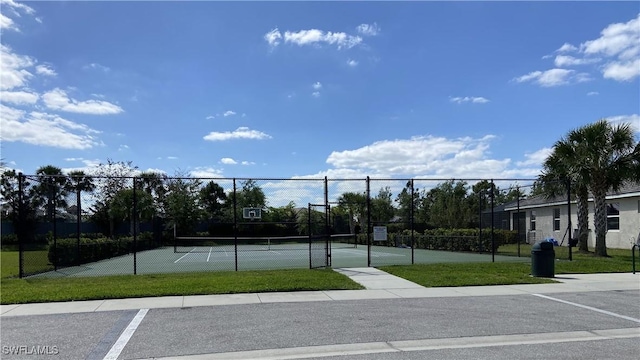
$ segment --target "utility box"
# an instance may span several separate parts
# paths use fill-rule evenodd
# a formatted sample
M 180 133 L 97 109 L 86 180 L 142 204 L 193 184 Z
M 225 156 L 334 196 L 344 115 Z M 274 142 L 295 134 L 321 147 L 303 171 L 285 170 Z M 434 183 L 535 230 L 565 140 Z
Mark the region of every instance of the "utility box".
M 543 242 L 539 242 L 533 245 L 531 251 L 531 275 L 535 277 L 555 277 L 555 256 L 554 245 L 552 242 L 544 241 Z

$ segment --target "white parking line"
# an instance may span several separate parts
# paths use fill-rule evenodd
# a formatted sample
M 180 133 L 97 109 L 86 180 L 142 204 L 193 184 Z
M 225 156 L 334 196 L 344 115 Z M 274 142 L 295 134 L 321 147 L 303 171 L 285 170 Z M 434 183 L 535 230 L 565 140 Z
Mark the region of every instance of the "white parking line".
M 140 309 L 137 314 L 132 320 L 129 324 L 104 358 L 104 360 L 116 360 L 126 345 L 149 310 L 150 309 Z
M 564 300 L 544 295 L 538 294 L 533 294 L 531 295 L 554 301 L 590 310 L 616 317 L 635 322 L 640 323 L 640 319 L 635 318 L 627 316 L 596 308 Z
M 212 250 L 214 248 L 210 247 L 209 253 L 207 258 L 207 262 L 209 262 L 211 256 Z

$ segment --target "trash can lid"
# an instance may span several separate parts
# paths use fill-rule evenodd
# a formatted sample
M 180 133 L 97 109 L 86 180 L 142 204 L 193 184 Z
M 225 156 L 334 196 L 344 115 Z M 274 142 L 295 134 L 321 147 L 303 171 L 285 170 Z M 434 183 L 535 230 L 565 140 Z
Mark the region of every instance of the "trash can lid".
M 542 241 L 542 242 L 535 243 L 532 247 L 531 251 L 542 251 L 553 250 L 554 243 L 546 241 Z

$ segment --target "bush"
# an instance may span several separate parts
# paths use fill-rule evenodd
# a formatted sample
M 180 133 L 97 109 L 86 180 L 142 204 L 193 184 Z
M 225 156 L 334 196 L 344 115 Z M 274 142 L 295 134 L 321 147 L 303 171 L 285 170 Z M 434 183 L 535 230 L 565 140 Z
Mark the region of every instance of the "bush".
M 48 258 L 51 263 L 57 266 L 70 266 L 88 263 L 132 253 L 134 249 L 133 237 L 124 237 L 116 239 L 111 239 L 104 237 L 81 237 L 80 239 L 76 238 L 69 238 L 59 239 L 54 243 L 49 243 Z M 161 245 L 154 240 L 153 233 L 146 232 L 140 234 L 137 239 L 136 246 L 136 251 L 142 251 L 159 247 Z
M 420 233 L 413 231 L 414 248 L 418 249 L 439 250 L 465 252 L 491 252 L 491 232 L 487 230 L 482 230 L 482 238 L 479 240 L 479 229 L 430 229 Z M 392 247 L 411 247 L 411 230 L 403 230 L 400 232 L 389 234 L 387 241 L 383 241 L 372 242 L 372 245 Z M 504 244 L 512 244 L 517 242 L 517 233 L 514 231 L 494 229 L 494 250 Z M 357 235 L 357 243 L 361 245 L 367 245 L 367 233 Z

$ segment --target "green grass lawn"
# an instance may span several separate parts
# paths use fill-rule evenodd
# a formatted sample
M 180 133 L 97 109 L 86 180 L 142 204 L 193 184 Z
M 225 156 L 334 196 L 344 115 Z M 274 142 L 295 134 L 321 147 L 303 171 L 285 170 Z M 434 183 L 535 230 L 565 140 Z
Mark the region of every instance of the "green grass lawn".
M 346 289 L 361 289 L 362 287 L 348 278 L 329 269 L 321 270 L 296 269 L 290 270 L 189 273 L 146 275 L 126 275 L 80 278 L 56 278 L 18 279 L 18 254 L 14 251 L 2 251 L 0 255 L 1 267 L 0 293 L 1 304 L 121 298 L 178 295 L 219 294 L 261 292 Z M 530 263 L 497 262 L 493 263 L 459 263 L 386 266 L 379 269 L 428 287 L 549 283 L 553 279 L 530 277 Z M 556 248 L 555 274 L 584 273 L 630 272 L 632 268 L 631 250 L 609 249 L 610 258 L 605 258 L 574 252 L 572 261 L 567 260 L 566 248 Z M 497 252 L 502 255 L 517 255 L 517 245 L 504 245 Z M 530 257 L 530 245 L 521 245 L 521 256 Z M 34 252 L 28 256 L 47 256 Z M 640 270 L 640 259 L 636 259 L 638 269 Z
M 4 278 L 17 277 L 19 274 L 19 260 L 17 251 L 0 251 L 0 278 Z
M 221 272 L 166 274 L 150 275 L 128 275 L 80 278 L 34 279 L 0 279 L 2 304 L 121 298 L 180 295 L 220 294 L 289 291 L 323 290 L 362 289 L 363 287 L 348 278 L 330 269 L 318 270 L 295 269 L 289 270 Z
M 543 283 L 554 282 L 550 279 L 530 277 L 532 263 L 497 263 L 437 264 L 426 264 L 399 266 L 386 266 L 379 269 L 428 287 L 451 286 L 498 285 Z M 575 250 L 572 255 L 572 261 L 568 261 L 568 248 L 555 247 L 556 260 L 554 266 L 555 274 L 590 273 L 632 272 L 632 257 L 631 250 L 617 249 L 608 249 L 609 258 L 595 257 L 592 253 L 581 253 Z M 517 256 L 517 245 L 502 245 L 496 254 L 503 255 Z M 521 245 L 520 254 L 524 257 L 531 257 L 531 245 Z M 640 259 L 636 259 L 636 268 L 640 271 Z

